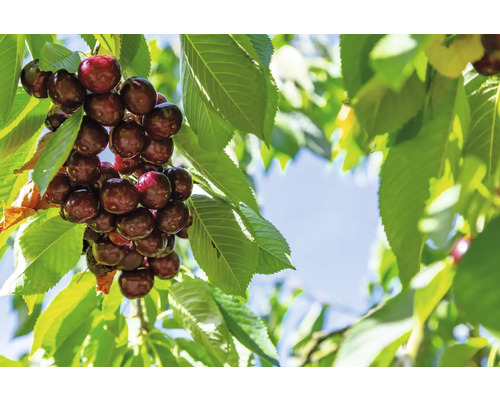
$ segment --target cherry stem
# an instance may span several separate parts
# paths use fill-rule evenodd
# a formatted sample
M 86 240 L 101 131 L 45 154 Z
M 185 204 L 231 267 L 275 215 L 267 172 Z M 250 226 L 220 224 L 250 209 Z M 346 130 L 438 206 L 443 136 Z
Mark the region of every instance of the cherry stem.
M 137 299 L 137 314 L 140 320 L 141 324 L 141 332 L 142 334 L 146 334 L 149 333 L 149 330 L 147 321 L 145 319 L 142 306 L 142 302 L 141 299 Z

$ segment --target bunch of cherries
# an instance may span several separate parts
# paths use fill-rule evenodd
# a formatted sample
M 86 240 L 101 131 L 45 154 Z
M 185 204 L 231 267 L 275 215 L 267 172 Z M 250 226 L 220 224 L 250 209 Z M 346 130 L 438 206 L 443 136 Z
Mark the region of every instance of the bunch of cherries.
M 118 281 L 123 295 L 129 298 L 143 297 L 153 288 L 154 278 L 171 279 L 178 273 L 180 266 L 179 255 L 174 251 L 175 237 L 187 238 L 187 229 L 193 221 L 185 202 L 190 196 L 193 186 L 191 175 L 184 168 L 164 166 L 172 156 L 173 148 L 172 136 L 178 132 L 182 123 L 182 113 L 176 105 L 171 103 L 146 79 L 138 77 L 129 78 L 120 84 L 122 75 L 119 60 L 109 55 L 93 55 L 80 62 L 77 76 L 62 69 L 55 72 L 39 71 L 39 60 L 33 60 L 22 69 L 21 82 L 27 93 L 38 98 L 51 98 L 53 104 L 44 123 L 53 132 L 83 104 L 85 113 L 73 149 L 61 170 L 53 177 L 44 196 L 46 200 L 61 207 L 61 217 L 73 223 L 85 223 L 84 247 L 89 269 L 96 277 L 104 277 L 117 268 L 122 271 Z M 108 144 L 115 157 L 114 165 L 108 162 L 101 162 L 98 156 Z
M 481 34 L 481 42 L 484 49 L 484 54 L 482 58 L 478 61 L 472 64 L 477 72 L 482 75 L 489 76 L 496 75 L 500 73 L 500 34 Z

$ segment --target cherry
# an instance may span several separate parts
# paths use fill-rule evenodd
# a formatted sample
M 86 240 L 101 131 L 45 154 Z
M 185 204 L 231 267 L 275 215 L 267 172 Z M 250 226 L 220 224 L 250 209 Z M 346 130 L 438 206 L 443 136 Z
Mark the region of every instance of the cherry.
M 145 132 L 143 126 L 132 120 L 119 122 L 111 131 L 109 139 L 110 148 L 113 153 L 124 158 L 131 158 L 139 154 L 145 144 Z
M 84 100 L 85 100 L 86 90 L 74 74 L 72 74 L 63 69 L 61 69 L 53 74 L 48 81 L 48 93 L 53 102 L 58 105 L 65 111 L 73 111 L 83 104 Z
M 147 261 L 154 275 L 160 279 L 171 279 L 176 276 L 179 271 L 180 267 L 180 258 L 176 252 L 171 252 L 170 254 L 164 257 L 160 258 L 148 258 Z
M 187 224 L 189 216 L 189 210 L 185 204 L 181 201 L 177 200 L 172 200 L 166 207 L 162 209 L 157 211 L 156 218 L 156 225 L 158 229 L 164 233 L 169 234 L 174 234 L 184 227 Z
M 112 231 L 108 233 L 108 237 L 111 241 L 113 243 L 118 246 L 127 246 L 132 245 L 132 242 L 124 237 L 115 230 Z
M 93 243 L 92 247 L 92 251 L 93 255 L 97 262 L 104 265 L 115 266 L 124 258 L 126 254 L 126 250 L 124 247 L 118 246 L 113 243 L 108 239 L 103 239 Z
M 49 111 L 45 120 L 45 125 L 48 129 L 52 131 L 56 131 L 64 121 L 70 117 L 70 114 L 63 111 L 59 105 L 52 105 Z
M 150 163 L 145 161 L 141 161 L 137 169 L 135 170 L 134 175 L 138 178 L 140 177 L 146 173 L 151 171 L 162 172 L 163 170 L 162 166 L 160 165 Z
M 84 240 L 91 243 L 100 240 L 102 237 L 102 235 L 97 232 L 89 227 L 88 225 L 85 226 L 84 235 Z
M 160 255 L 165 248 L 167 243 L 167 236 L 161 232 L 157 230 L 153 230 L 151 234 L 145 238 L 134 241 L 134 248 L 141 254 L 147 257 L 156 257 Z
M 191 195 L 193 188 L 193 183 L 191 175 L 188 171 L 183 168 L 179 167 L 171 167 L 166 171 L 166 175 L 170 181 L 172 188 L 172 198 L 175 199 L 184 201 L 188 199 Z
M 103 277 L 107 275 L 107 274 L 115 269 L 114 267 L 108 266 L 101 264 L 99 264 L 93 255 L 92 249 L 88 248 L 86 251 L 86 257 L 88 269 L 97 277 Z
M 87 116 L 84 116 L 82 122 L 78 135 L 73 146 L 74 150 L 83 155 L 88 156 L 96 155 L 102 152 L 106 148 L 108 141 L 108 134 L 105 128 L 94 121 Z
M 151 209 L 159 209 L 165 207 L 168 203 L 171 193 L 171 185 L 169 180 L 166 175 L 160 172 L 152 171 L 142 175 L 139 179 L 136 186 L 140 196 L 140 203 L 144 206 Z
M 146 79 L 138 77 L 130 77 L 123 84 L 120 93 L 126 108 L 131 112 L 137 115 L 143 115 L 152 111 L 155 106 L 157 98 L 157 94 L 153 85 Z
M 463 256 L 468 250 L 472 242 L 472 238 L 470 237 L 463 236 L 459 238 L 458 238 L 454 244 L 451 253 L 451 255 L 453 259 L 455 264 L 459 263 Z
M 120 64 L 116 58 L 110 55 L 94 55 L 83 60 L 80 64 L 78 70 L 78 77 L 82 84 L 90 91 L 96 93 L 103 93 L 111 90 L 117 85 L 121 77 L 121 69 Z
M 136 156 L 132 158 L 123 158 L 117 155 L 115 155 L 115 169 L 120 173 L 124 175 L 129 175 L 135 172 L 136 170 L 139 166 L 141 162 L 140 156 Z
M 157 140 L 146 134 L 145 136 L 146 140 L 145 146 L 142 150 L 141 154 L 143 159 L 148 162 L 155 164 L 165 164 L 169 160 L 172 155 L 173 151 L 173 141 L 171 138 L 163 140 Z
M 96 232 L 101 233 L 105 233 L 109 232 L 113 230 L 115 225 L 115 216 L 112 214 L 101 208 L 98 213 L 96 217 L 91 220 L 87 221 L 87 226 L 91 228 Z
M 98 213 L 99 205 L 98 201 L 91 191 L 86 189 L 81 189 L 75 191 L 68 196 L 64 205 L 64 215 L 67 220 L 74 223 L 81 223 L 86 222 L 96 217 Z
M 492 52 L 500 50 L 500 34 L 481 34 L 481 42 L 483 46 L 484 49 L 489 52 Z
M 500 60 L 498 60 L 485 53 L 481 59 L 473 64 L 473 66 L 478 73 L 482 75 L 487 76 L 495 75 L 500 73 Z
M 84 105 L 84 109 L 87 115 L 99 124 L 106 126 L 113 126 L 118 124 L 124 116 L 125 112 L 125 108 L 122 100 L 118 93 L 113 91 L 102 93 L 94 93 L 87 95 Z
M 105 210 L 114 214 L 124 214 L 130 212 L 136 208 L 139 202 L 139 194 L 133 183 L 130 182 L 124 179 L 117 178 L 113 178 L 103 182 L 101 189 L 100 196 L 101 203 Z
M 31 96 L 38 98 L 48 98 L 48 81 L 52 74 L 50 71 L 40 71 L 39 66 L 39 60 L 35 59 L 24 66 L 21 72 L 20 76 L 22 85 L 25 91 Z
M 177 236 L 184 239 L 188 239 L 189 238 L 188 233 L 188 228 L 192 225 L 193 221 L 193 217 L 190 213 L 187 224 L 179 231 L 175 234 Z
M 167 241 L 165 247 L 160 251 L 156 257 L 159 258 L 164 257 L 171 253 L 173 250 L 175 246 L 175 236 L 173 235 L 166 235 L 167 239 Z
M 100 177 L 100 161 L 98 156 L 84 156 L 77 152 L 73 151 L 70 155 L 67 161 L 67 166 L 68 176 L 71 181 L 75 183 L 89 183 L 96 180 Z
M 114 178 L 120 178 L 120 176 L 118 172 L 115 168 L 113 164 L 108 162 L 101 162 L 100 166 L 101 172 L 101 174 L 99 178 L 95 181 L 94 181 L 92 185 L 94 189 L 100 189 L 102 185 L 103 182 L 109 179 Z
M 136 208 L 136 209 L 127 214 L 121 215 L 117 218 L 117 224 L 116 222 L 117 231 L 124 237 L 129 240 L 135 240 L 142 239 L 150 235 L 154 228 L 155 221 L 154 217 L 148 209 L 144 208 Z
M 145 296 L 150 292 L 153 287 L 154 283 L 154 276 L 152 272 L 148 269 L 139 269 L 132 271 L 123 271 L 120 276 L 118 281 L 122 294 L 126 297 L 130 299 L 141 298 Z
M 158 92 L 157 93 L 156 105 L 161 104 L 169 101 L 167 99 L 162 93 Z
M 156 105 L 152 111 L 144 116 L 143 123 L 145 129 L 153 138 L 160 139 L 166 139 L 176 134 L 180 130 L 182 122 L 182 113 L 178 107 L 172 103 L 167 102 Z
M 56 204 L 64 204 L 67 197 L 71 192 L 72 190 L 67 174 L 63 172 L 58 172 L 52 179 L 48 186 L 46 191 L 44 195 L 44 198 L 51 203 Z
M 118 266 L 118 269 L 125 270 L 134 270 L 138 268 L 142 265 L 144 258 L 144 256 L 143 256 L 139 253 L 131 246 L 131 247 L 127 249 L 127 253 L 125 257 L 121 260 Z

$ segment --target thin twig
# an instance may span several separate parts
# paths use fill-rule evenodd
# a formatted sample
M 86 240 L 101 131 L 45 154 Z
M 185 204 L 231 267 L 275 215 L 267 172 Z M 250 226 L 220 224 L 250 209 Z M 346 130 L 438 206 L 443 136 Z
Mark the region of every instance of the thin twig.
M 334 331 L 331 332 L 327 334 L 317 335 L 315 339 L 315 343 L 312 347 L 308 352 L 302 363 L 300 364 L 301 368 L 305 366 L 312 361 L 312 357 L 315 352 L 319 350 L 320 345 L 326 340 L 330 338 L 339 335 L 343 335 L 348 328 L 347 326 L 346 328 Z

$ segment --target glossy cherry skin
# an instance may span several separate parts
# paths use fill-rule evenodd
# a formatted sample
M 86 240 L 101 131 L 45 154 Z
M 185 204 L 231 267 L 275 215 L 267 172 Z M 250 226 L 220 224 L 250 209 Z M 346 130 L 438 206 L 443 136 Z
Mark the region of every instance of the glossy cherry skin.
M 52 72 L 48 71 L 40 71 L 39 66 L 39 60 L 35 59 L 24 66 L 21 72 L 21 82 L 25 91 L 31 96 L 38 98 L 48 98 L 48 81 L 52 74 Z
M 171 158 L 174 148 L 172 139 L 159 140 L 153 139 L 150 135 L 145 135 L 145 145 L 141 153 L 143 159 L 148 162 L 159 165 L 164 164 Z
M 135 172 L 139 166 L 141 162 L 141 160 L 140 156 L 136 156 L 132 158 L 123 158 L 117 155 L 115 155 L 115 169 L 121 174 L 125 175 L 129 175 Z
M 159 258 L 164 257 L 168 255 L 174 250 L 175 244 L 175 235 L 166 235 L 167 240 L 164 248 L 157 254 L 156 258 Z
M 52 75 L 48 81 L 48 92 L 49 96 L 54 103 L 60 106 L 65 111 L 73 111 L 83 104 L 86 94 L 86 90 L 74 74 L 69 73 L 65 70 L 59 70 Z
M 109 239 L 111 240 L 111 242 L 118 246 L 122 246 L 126 247 L 132 245 L 131 241 L 125 238 L 115 230 L 113 230 L 107 234 Z
M 90 156 L 99 154 L 106 148 L 108 141 L 108 134 L 105 128 L 97 123 L 87 116 L 84 116 L 82 122 L 79 132 L 74 144 L 73 149 L 79 153 L 86 156 Z
M 167 98 L 162 93 L 158 92 L 157 93 L 156 105 L 168 102 Z
M 121 215 L 117 218 L 117 224 L 116 222 L 117 231 L 124 237 L 129 240 L 135 240 L 142 239 L 150 235 L 154 228 L 155 222 L 154 216 L 152 214 L 147 208 L 137 208 L 136 209 L 127 214 Z
M 90 91 L 94 93 L 103 93 L 112 90 L 117 85 L 121 78 L 121 69 L 120 64 L 116 58 L 110 55 L 94 55 L 83 60 L 80 64 L 78 70 L 78 77 L 82 84 Z
M 96 180 L 100 177 L 100 161 L 98 156 L 86 156 L 82 155 L 77 152 L 73 151 L 70 155 L 67 161 L 67 165 L 68 177 L 72 182 L 77 183 L 81 183 L 83 184 L 92 182 Z
M 473 66 L 478 73 L 485 76 L 490 76 L 495 75 L 500 73 L 500 61 L 490 56 L 489 54 L 485 53 L 481 59 L 473 64 Z
M 124 82 L 120 91 L 125 107 L 131 112 L 137 115 L 143 115 L 149 113 L 155 106 L 157 98 L 157 93 L 152 84 L 146 79 L 138 77 L 131 77 Z
M 138 178 L 139 178 L 146 173 L 151 171 L 162 172 L 163 170 L 162 166 L 157 164 L 153 164 L 145 161 L 141 161 L 137 169 L 135 170 L 134 175 Z
M 156 225 L 159 230 L 164 233 L 169 234 L 175 234 L 187 224 L 189 216 L 189 210 L 185 204 L 181 201 L 177 200 L 172 200 L 166 207 L 162 209 L 157 211 L 156 216 Z
M 134 241 L 134 248 L 141 254 L 147 257 L 155 257 L 159 256 L 166 247 L 167 241 L 167 236 L 161 232 L 157 230 L 153 230 L 151 234 L 145 238 Z
M 143 256 L 139 253 L 131 246 L 130 248 L 127 248 L 127 253 L 125 257 L 121 260 L 118 266 L 118 269 L 123 270 L 134 270 L 138 268 L 142 265 L 144 258 L 144 256 Z
M 171 190 L 170 182 L 166 175 L 160 172 L 152 171 L 144 174 L 140 177 L 136 185 L 140 195 L 140 203 L 144 206 L 151 209 L 160 209 L 166 206 L 170 200 Z
M 160 258 L 148 258 L 147 261 L 154 275 L 160 279 L 171 279 L 175 277 L 179 271 L 180 267 L 180 258 L 176 252 L 171 252 L 170 254 L 164 257 Z
M 104 239 L 96 242 L 92 244 L 92 249 L 93 255 L 97 262 L 101 264 L 111 266 L 115 266 L 124 258 L 126 254 L 126 250 L 124 247 L 118 246 L 113 243 L 108 239 Z
M 44 196 L 48 202 L 55 204 L 64 204 L 68 196 L 73 190 L 70 184 L 67 174 L 63 172 L 58 172 L 52 179 L 48 186 Z
M 92 243 L 101 239 L 102 239 L 102 235 L 97 232 L 89 227 L 88 225 L 85 226 L 84 235 L 84 240 L 85 240 Z
M 111 91 L 110 92 L 100 93 L 94 93 L 87 95 L 84 105 L 85 113 L 91 118 L 98 123 L 104 126 L 113 126 L 118 124 L 123 119 L 125 112 L 125 108 L 121 98 L 118 93 Z
M 52 131 L 56 131 L 64 121 L 70 117 L 71 115 L 63 111 L 59 105 L 52 105 L 49 111 L 45 120 L 45 125 L 48 129 Z
M 180 130 L 182 123 L 182 113 L 178 107 L 172 103 L 167 102 L 156 105 L 152 111 L 144 116 L 143 121 L 143 125 L 147 133 L 148 133 L 154 138 L 158 140 L 169 138 L 174 135 Z
M 90 190 L 84 189 L 73 191 L 66 199 L 64 206 L 64 216 L 67 221 L 75 223 L 84 223 L 96 217 L 99 209 L 99 204 L 97 199 Z
M 93 255 L 92 248 L 90 248 L 86 250 L 86 254 L 87 264 L 89 271 L 95 275 L 97 277 L 102 277 L 106 276 L 109 272 L 111 272 L 117 268 L 113 268 L 115 267 L 99 264 Z
M 187 239 L 189 238 L 188 233 L 188 228 L 192 225 L 193 221 L 193 217 L 190 213 L 187 224 L 179 231 L 175 234 L 176 236 L 181 238 L 183 239 Z
M 472 238 L 463 236 L 459 238 L 458 238 L 454 244 L 451 253 L 451 255 L 455 263 L 457 265 L 468 250 L 472 242 Z
M 486 51 L 491 52 L 499 51 L 500 49 L 500 34 L 481 34 L 481 42 L 483 46 L 483 47 Z
M 193 188 L 193 181 L 191 175 L 188 171 L 183 168 L 179 167 L 169 167 L 165 173 L 169 180 L 171 184 L 172 188 L 172 198 L 175 199 L 184 201 L 188 199 L 191 195 Z
M 91 227 L 95 232 L 102 233 L 106 233 L 112 231 L 115 227 L 115 215 L 108 212 L 102 208 L 101 208 L 98 213 L 96 217 L 91 220 L 87 221 L 87 226 Z
M 92 183 L 93 188 L 96 189 L 100 189 L 102 185 L 103 182 L 109 179 L 114 178 L 120 178 L 120 176 L 118 172 L 115 168 L 113 164 L 108 162 L 101 162 L 100 166 L 101 172 L 100 178 Z
M 113 153 L 123 158 L 131 158 L 137 156 L 141 151 L 145 144 L 145 132 L 143 126 L 132 120 L 127 121 L 120 121 L 111 131 L 109 139 L 110 149 Z
M 154 283 L 154 276 L 152 272 L 148 269 L 138 269 L 133 271 L 123 271 L 120 276 L 118 280 L 121 291 L 124 296 L 131 299 L 141 298 L 145 296 L 150 292 L 153 287 Z
M 114 214 L 125 214 L 135 209 L 139 202 L 139 194 L 133 183 L 130 182 L 124 179 L 117 178 L 113 178 L 103 182 L 100 193 L 101 206 L 107 211 Z

